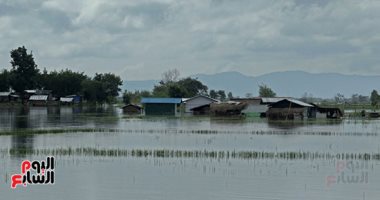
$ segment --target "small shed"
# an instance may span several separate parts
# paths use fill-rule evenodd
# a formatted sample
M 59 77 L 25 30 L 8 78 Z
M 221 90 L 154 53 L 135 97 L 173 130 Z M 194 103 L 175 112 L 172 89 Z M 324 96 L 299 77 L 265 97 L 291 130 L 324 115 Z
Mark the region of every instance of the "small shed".
M 313 107 L 313 105 L 297 100 L 288 98 L 287 98 L 271 104 L 270 103 L 267 113 L 267 117 L 270 119 L 293 119 L 298 118 L 302 119 L 307 116 L 307 109 L 311 107 Z
M 49 99 L 49 95 L 33 95 L 29 97 L 29 104 L 33 106 L 40 106 L 47 105 Z
M 141 104 L 143 104 L 144 108 L 145 115 L 176 115 L 178 112 L 178 106 L 181 104 L 182 100 L 181 98 L 147 98 L 143 97 L 141 100 Z
M 131 114 L 129 115 L 136 114 L 141 114 L 142 108 L 141 106 L 133 104 L 130 104 L 126 105 L 122 107 L 124 115 L 125 114 Z
M 206 105 L 210 105 L 211 103 L 218 102 L 218 100 L 202 95 L 199 95 L 188 99 L 184 101 L 185 107 L 185 112 L 187 113 L 191 113 L 193 108 L 195 108 Z

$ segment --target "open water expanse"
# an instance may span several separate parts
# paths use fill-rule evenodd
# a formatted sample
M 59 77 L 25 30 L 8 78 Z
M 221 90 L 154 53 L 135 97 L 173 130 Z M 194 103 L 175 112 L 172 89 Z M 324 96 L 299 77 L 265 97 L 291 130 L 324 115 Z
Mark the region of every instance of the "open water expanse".
M 349 119 L 339 120 L 313 120 L 282 122 L 274 122 L 255 118 L 173 117 L 130 117 L 123 115 L 119 108 L 43 107 L 29 108 L 0 108 L 0 199 L 89 199 L 161 199 L 165 200 L 192 199 L 208 199 L 315 200 L 327 199 L 342 200 L 380 200 L 380 120 Z M 23 160 L 44 160 L 48 156 L 55 156 L 55 185 L 20 185 L 15 189 L 11 189 L 11 175 L 20 173 L 20 165 Z

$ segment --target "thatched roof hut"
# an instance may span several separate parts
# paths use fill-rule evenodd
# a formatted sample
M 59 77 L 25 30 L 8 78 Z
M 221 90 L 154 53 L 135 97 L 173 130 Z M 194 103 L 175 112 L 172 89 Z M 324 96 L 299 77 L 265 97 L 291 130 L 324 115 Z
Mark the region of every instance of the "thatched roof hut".
M 245 107 L 248 105 L 246 103 L 234 102 L 225 102 L 221 103 L 214 103 L 210 104 L 210 113 L 214 115 L 240 115 L 242 110 L 246 108 Z

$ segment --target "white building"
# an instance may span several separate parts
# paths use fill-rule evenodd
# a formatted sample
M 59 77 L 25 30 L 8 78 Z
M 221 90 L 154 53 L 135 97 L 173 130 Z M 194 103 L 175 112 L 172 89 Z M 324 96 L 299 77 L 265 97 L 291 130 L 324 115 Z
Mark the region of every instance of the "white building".
M 193 97 L 184 101 L 185 107 L 185 111 L 186 113 L 190 113 L 192 112 L 191 109 L 194 108 L 202 106 L 212 104 L 210 103 L 218 102 L 218 100 L 205 96 L 201 95 L 199 95 L 194 97 Z

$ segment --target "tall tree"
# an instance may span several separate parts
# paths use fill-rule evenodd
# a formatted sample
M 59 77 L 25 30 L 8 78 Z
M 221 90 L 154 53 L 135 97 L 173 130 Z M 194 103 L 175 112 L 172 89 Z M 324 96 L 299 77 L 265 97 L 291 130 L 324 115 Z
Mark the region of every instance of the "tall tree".
M 186 97 L 186 93 L 184 89 L 178 85 L 176 84 L 171 84 L 168 89 L 168 93 L 169 97 L 176 98 L 181 98 Z
M 208 87 L 198 80 L 193 78 L 188 77 L 180 80 L 177 83 L 178 85 L 184 92 L 185 97 L 192 97 L 198 95 L 206 95 L 207 93 Z
M 232 99 L 233 97 L 233 96 L 232 92 L 229 92 L 227 96 L 228 96 L 228 99 Z
M 261 84 L 260 86 L 259 84 L 259 96 L 262 97 L 275 97 L 276 95 L 276 93 L 270 88 L 266 85 L 265 84 Z
M 380 100 L 380 97 L 377 91 L 378 90 L 373 90 L 371 93 L 370 99 L 371 103 L 371 105 L 375 108 L 377 108 L 378 104 Z
M 69 95 L 78 94 L 82 91 L 82 84 L 81 86 L 82 81 L 88 78 L 84 73 L 74 72 L 68 69 L 59 71 L 60 72 L 54 71 L 52 71 L 49 73 L 44 69 L 42 74 L 39 75 L 40 78 L 38 79 L 39 85 L 40 87 L 48 90 L 52 90 L 53 94 L 58 97 L 61 97 Z
M 99 81 L 88 79 L 82 81 L 81 85 L 84 98 L 85 99 L 90 102 L 96 102 L 103 103 L 107 101 L 107 96 L 105 92 L 105 90 L 102 83 Z
M 4 70 L 0 72 L 0 92 L 3 91 L 8 91 L 10 87 L 10 73 L 6 70 Z
M 111 102 L 115 100 L 113 99 L 120 94 L 118 93 L 122 90 L 119 88 L 122 84 L 122 82 L 120 77 L 115 75 L 111 73 L 99 74 L 96 73 L 94 79 L 94 81 L 97 81 L 101 83 L 104 90 L 105 94 L 107 98 L 107 102 Z
M 15 49 L 10 52 L 12 60 L 11 61 L 12 68 L 11 73 L 11 85 L 13 89 L 17 92 L 22 93 L 24 90 L 29 89 L 34 89 L 37 85 L 37 77 L 39 73 L 39 71 L 36 64 L 35 63 L 32 53 L 28 53 L 26 48 L 23 46 L 16 49 Z
M 217 92 L 219 99 L 219 100 L 224 101 L 226 99 L 226 95 L 224 90 L 220 90 Z
M 215 90 L 211 89 L 213 90 L 210 90 L 209 95 L 211 98 L 217 99 L 218 98 L 218 94 Z

